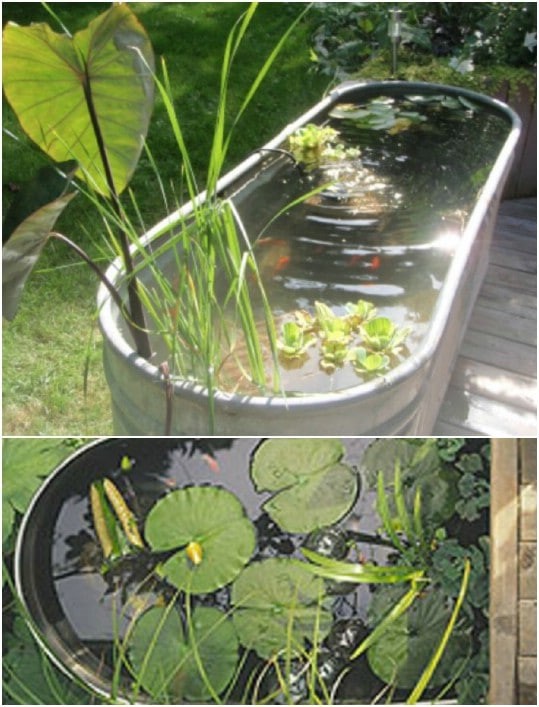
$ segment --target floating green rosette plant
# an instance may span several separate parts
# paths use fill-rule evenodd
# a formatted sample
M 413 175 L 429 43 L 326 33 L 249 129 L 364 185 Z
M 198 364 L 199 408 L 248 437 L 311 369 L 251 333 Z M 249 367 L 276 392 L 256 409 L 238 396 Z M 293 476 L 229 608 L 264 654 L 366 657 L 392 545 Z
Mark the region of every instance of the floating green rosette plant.
M 360 328 L 364 343 L 367 348 L 375 352 L 382 353 L 397 353 L 400 347 L 410 332 L 410 328 L 398 328 L 388 317 L 377 317 L 363 324 Z
M 145 539 L 154 552 L 178 550 L 160 566 L 159 571 L 169 582 L 178 588 L 195 594 L 211 592 L 233 581 L 249 560 L 255 548 L 256 542 L 255 530 L 237 497 L 224 489 L 211 487 L 189 487 L 172 492 L 156 503 L 148 515 L 145 526 Z
M 242 572 L 232 587 L 233 621 L 242 644 L 254 650 L 263 658 L 270 658 L 284 651 L 294 652 L 303 650 L 305 638 L 312 643 L 320 642 L 328 632 L 333 622 L 331 613 L 324 605 L 325 588 L 323 580 L 315 576 L 299 563 L 287 558 L 272 558 L 253 563 Z
M 255 454 L 251 470 L 251 476 L 257 492 L 268 491 L 274 494 L 264 505 L 264 509 L 283 530 L 295 533 L 307 533 L 317 528 L 334 524 L 347 513 L 355 502 L 359 489 L 359 477 L 353 468 L 341 462 L 345 450 L 341 442 L 333 439 L 272 439 L 263 443 Z
M 174 606 L 162 607 L 153 607 L 139 617 L 129 637 L 129 657 L 136 680 L 152 698 L 165 702 L 180 701 L 200 702 L 215 697 L 225 689 L 233 677 L 237 664 L 239 646 L 234 626 L 224 613 L 215 608 L 199 607 L 193 612 L 188 630 L 184 631 L 179 613 Z

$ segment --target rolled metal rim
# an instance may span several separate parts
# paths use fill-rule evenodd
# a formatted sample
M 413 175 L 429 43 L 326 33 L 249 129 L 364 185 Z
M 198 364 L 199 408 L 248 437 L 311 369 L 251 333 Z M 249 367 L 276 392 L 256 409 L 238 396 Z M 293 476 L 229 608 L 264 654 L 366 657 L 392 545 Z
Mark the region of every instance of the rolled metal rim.
M 106 688 L 107 682 L 104 678 L 100 679 L 92 672 L 90 668 L 77 659 L 77 654 L 67 648 L 56 630 L 51 633 L 58 638 L 61 649 L 56 651 L 51 647 L 43 634 L 44 627 L 39 626 L 39 622 L 30 604 L 29 597 L 31 592 L 36 592 L 36 587 L 27 588 L 23 575 L 24 555 L 28 545 L 28 534 L 36 512 L 45 494 L 49 493 L 50 487 L 59 483 L 59 477 L 68 472 L 73 462 L 86 455 L 107 440 L 101 438 L 92 441 L 77 450 L 60 463 L 45 479 L 33 496 L 23 516 L 16 540 L 14 554 L 14 583 L 17 594 L 25 613 L 25 621 L 40 649 L 62 673 L 72 680 L 84 682 L 90 691 L 99 696 L 110 699 L 111 691 Z M 80 656 L 87 651 L 81 642 Z M 125 704 L 129 702 L 120 699 L 119 703 Z

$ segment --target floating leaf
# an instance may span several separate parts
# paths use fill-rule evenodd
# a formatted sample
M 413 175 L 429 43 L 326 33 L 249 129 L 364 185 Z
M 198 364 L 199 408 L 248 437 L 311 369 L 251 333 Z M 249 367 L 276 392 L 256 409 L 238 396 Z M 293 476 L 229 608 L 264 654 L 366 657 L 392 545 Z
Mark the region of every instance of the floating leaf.
M 145 527 L 145 539 L 154 551 L 179 550 L 165 562 L 160 570 L 167 580 L 180 589 L 198 593 L 211 592 L 231 582 L 239 573 L 250 558 L 255 548 L 256 540 L 253 526 L 236 496 L 224 489 L 212 487 L 188 487 L 170 493 L 156 503 L 147 517 Z M 201 559 L 199 563 L 194 563 L 187 552 L 190 543 L 198 543 Z
M 329 113 L 330 117 L 337 119 L 359 120 L 366 118 L 370 115 L 370 111 L 365 108 L 360 108 L 353 104 L 339 104 L 332 109 Z
M 253 563 L 244 570 L 232 587 L 233 620 L 241 643 L 257 652 L 260 657 L 269 658 L 287 648 L 293 649 L 303 647 L 305 638 L 312 643 L 320 642 L 328 632 L 332 623 L 332 615 L 324 606 L 324 581 L 303 568 L 301 563 L 283 558 L 271 558 L 260 562 Z
M 143 687 L 152 697 L 164 700 L 200 702 L 224 690 L 234 675 L 238 658 L 238 642 L 234 626 L 224 613 L 215 608 L 199 607 L 192 614 L 192 635 L 185 636 L 180 617 L 174 607 L 153 607 L 144 613 L 137 621 L 129 638 L 129 654 L 135 674 Z M 195 655 L 195 648 L 206 675 L 201 675 Z
M 377 317 L 362 324 L 360 328 L 366 346 L 375 352 L 386 353 L 397 352 L 400 346 L 403 342 L 410 332 L 410 328 L 398 328 L 388 317 Z
M 334 524 L 349 510 L 356 500 L 359 488 L 359 477 L 352 468 L 339 462 L 345 452 L 341 441 L 329 439 L 272 439 L 263 443 L 255 454 L 251 470 L 251 476 L 257 490 L 274 492 L 274 496 L 264 504 L 264 508 L 275 522 L 283 529 L 290 532 L 310 532 L 316 528 Z
M 126 187 L 142 150 L 153 106 L 153 52 L 145 31 L 126 4 L 115 4 L 72 37 L 55 33 L 43 22 L 24 27 L 9 22 L 3 32 L 4 92 L 26 133 L 56 162 L 75 158 L 96 189 L 108 195 L 98 141 L 93 126 L 97 123 L 110 166 L 116 190 L 119 194 Z
M 369 445 L 364 454 L 361 462 L 362 470 L 370 487 L 376 488 L 377 479 L 379 470 L 383 472 L 386 483 L 392 483 L 394 477 L 395 461 L 399 460 L 401 470 L 405 471 L 411 464 L 418 447 L 408 440 L 395 438 L 396 439 L 384 439 L 378 440 Z M 432 470 L 436 469 L 440 466 L 438 456 L 435 452 L 432 457 Z
M 371 100 L 367 106 L 355 106 L 351 104 L 340 104 L 331 110 L 330 116 L 336 119 L 348 120 L 358 128 L 374 130 L 386 130 L 392 135 L 407 129 L 414 124 L 426 121 L 426 117 L 414 111 L 400 110 L 394 103 L 393 99 L 387 98 Z M 414 100 L 411 96 L 409 100 Z
M 403 689 L 410 689 L 414 687 L 438 645 L 451 616 L 452 602 L 448 602 L 443 592 L 434 588 L 422 593 L 407 611 L 390 624 L 379 638 L 367 651 L 368 660 L 371 668 L 376 675 L 385 682 Z M 449 681 L 466 659 L 471 646 L 470 636 L 463 631 L 454 631 L 450 639 L 443 656 L 430 682 L 429 687 L 439 686 Z M 383 587 L 376 592 L 371 603 L 391 606 L 394 601 L 403 591 Z M 379 605 L 375 612 L 380 616 Z

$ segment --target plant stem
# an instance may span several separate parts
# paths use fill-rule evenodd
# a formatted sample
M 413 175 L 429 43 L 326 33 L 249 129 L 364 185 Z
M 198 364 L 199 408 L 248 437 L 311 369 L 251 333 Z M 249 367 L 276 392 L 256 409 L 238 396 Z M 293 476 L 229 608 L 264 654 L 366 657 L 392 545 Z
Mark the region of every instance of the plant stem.
M 127 276 L 127 283 L 130 315 L 134 325 L 129 325 L 132 333 L 138 354 L 148 360 L 151 356 L 151 347 L 146 327 L 145 318 L 138 287 L 138 282 L 134 274 L 134 266 L 125 229 L 121 228 L 119 237 L 123 261 Z M 85 74 L 83 82 L 84 92 L 88 110 L 104 170 L 110 199 L 115 213 L 120 223 L 124 223 L 124 217 L 115 185 L 102 132 L 100 126 L 93 100 L 87 66 L 85 66 Z
M 124 304 L 119 293 L 99 267 L 83 249 L 66 236 L 58 232 L 50 232 L 49 237 L 54 238 L 69 246 L 93 271 L 107 289 L 119 310 L 123 312 Z M 132 323 L 130 317 L 126 316 L 125 318 L 131 334 L 134 339 L 139 331 Z

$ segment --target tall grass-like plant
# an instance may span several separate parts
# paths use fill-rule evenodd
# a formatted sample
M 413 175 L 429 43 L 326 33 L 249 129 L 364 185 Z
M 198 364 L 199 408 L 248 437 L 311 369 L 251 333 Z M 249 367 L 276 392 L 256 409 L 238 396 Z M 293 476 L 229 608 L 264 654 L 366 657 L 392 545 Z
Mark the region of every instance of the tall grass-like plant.
M 218 184 L 236 128 L 261 84 L 303 13 L 292 23 L 263 62 L 234 117 L 229 117 L 229 91 L 237 54 L 255 14 L 258 3 L 251 3 L 234 25 L 225 45 L 213 136 L 205 185 L 198 185 L 173 100 L 166 64 L 162 62 L 162 79 L 156 75 L 152 46 L 143 28 L 126 4 L 114 5 L 75 35 L 54 33 L 45 23 L 22 28 L 9 22 L 4 31 L 4 92 L 25 132 L 54 163 L 70 164 L 69 172 L 53 194 L 35 202 L 15 219 L 16 224 L 3 250 L 5 315 L 13 318 L 25 282 L 47 241 L 55 237 L 70 246 L 96 270 L 122 312 L 138 354 L 149 360 L 165 354 L 169 373 L 200 382 L 208 388 L 210 408 L 223 366 L 234 356 L 240 338 L 247 358 L 236 357 L 235 368 L 257 392 L 278 388 L 276 334 L 271 312 L 252 250 L 253 234 L 247 234 L 232 202 L 220 196 Z M 171 218 L 172 230 L 155 246 L 140 238 L 139 227 L 127 212 L 139 213 L 136 196 L 128 190 L 128 184 L 144 147 L 156 88 L 165 107 L 178 150 L 183 194 L 191 203 L 191 209 L 180 209 Z M 54 231 L 55 222 L 75 191 L 89 198 L 102 216 L 109 253 L 120 256 L 124 275 L 120 294 L 74 240 Z M 145 148 L 158 185 L 162 185 L 159 167 Z M 158 257 L 169 255 L 170 272 L 163 272 Z M 262 334 L 253 302 L 256 298 L 262 313 Z M 150 273 L 150 282 L 141 280 L 142 269 Z M 69 183 L 74 171 L 77 182 Z

